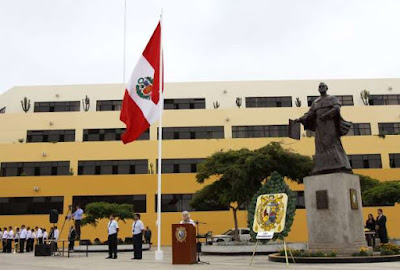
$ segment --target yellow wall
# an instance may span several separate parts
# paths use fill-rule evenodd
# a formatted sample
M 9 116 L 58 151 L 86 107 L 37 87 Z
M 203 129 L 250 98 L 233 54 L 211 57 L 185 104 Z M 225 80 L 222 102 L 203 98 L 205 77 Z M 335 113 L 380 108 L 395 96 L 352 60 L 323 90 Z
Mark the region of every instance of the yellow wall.
M 47 113 L 27 114 L 21 113 L 0 115 L 0 162 L 33 161 L 70 161 L 75 174 L 74 176 L 1 177 L 0 197 L 49 196 L 64 196 L 64 214 L 72 200 L 73 195 L 117 195 L 146 194 L 147 202 L 147 213 L 143 213 L 143 221 L 153 230 L 153 242 L 157 239 L 156 229 L 155 196 L 157 188 L 156 175 L 122 175 L 76 176 L 78 160 L 148 159 L 154 165 L 157 157 L 156 125 L 151 126 L 150 141 L 140 141 L 125 145 L 120 142 L 82 142 L 82 129 L 87 128 L 109 128 L 124 127 L 118 119 L 119 112 L 67 112 L 65 113 Z M 174 111 L 164 111 L 164 126 L 225 126 L 225 139 L 211 140 L 168 140 L 163 142 L 163 158 L 204 158 L 217 151 L 247 147 L 251 149 L 259 148 L 273 141 L 279 141 L 286 147 L 305 155 L 311 156 L 314 152 L 314 139 L 304 137 L 299 141 L 283 138 L 231 139 L 232 125 L 254 125 L 287 124 L 289 118 L 296 118 L 302 115 L 308 108 L 293 108 L 222 109 Z M 348 154 L 381 154 L 383 169 L 361 169 L 354 172 L 371 176 L 383 181 L 400 179 L 400 168 L 394 169 L 389 168 L 389 153 L 400 153 L 400 136 L 387 136 L 383 139 L 378 137 L 378 122 L 399 122 L 400 106 L 342 107 L 344 118 L 357 123 L 371 123 L 373 136 L 349 136 L 343 138 L 343 144 Z M 26 138 L 26 131 L 33 129 L 76 129 L 76 142 L 60 143 L 18 143 L 19 138 Z M 233 227 L 232 213 L 228 211 L 194 212 L 191 218 L 208 223 L 200 228 L 202 232 L 210 231 L 219 234 Z M 195 182 L 195 174 L 164 174 L 162 193 L 193 193 L 203 187 Z M 0 226 L 40 226 L 49 227 L 48 215 L 28 215 L 24 216 L 0 216 Z M 298 210 L 288 241 L 307 241 L 307 235 L 305 210 Z M 171 243 L 170 224 L 180 221 L 180 213 L 162 213 L 162 244 L 167 245 Z M 389 235 L 400 238 L 400 231 L 395 229 L 400 227 L 399 213 L 400 205 L 394 207 L 385 207 L 384 210 L 388 217 Z M 83 238 L 106 240 L 106 226 L 104 220 L 95 228 L 86 226 L 83 230 Z M 130 235 L 131 220 L 126 224 L 121 223 L 121 238 Z M 247 214 L 242 210 L 239 214 L 239 227 L 247 227 Z M 303 190 L 302 185 L 290 183 L 292 190 Z M 375 208 L 365 208 L 363 214 L 376 213 Z M 33 187 L 39 187 L 39 191 L 35 192 Z M 47 153 L 44 158 L 41 153 Z M 66 237 L 66 230 L 62 236 Z

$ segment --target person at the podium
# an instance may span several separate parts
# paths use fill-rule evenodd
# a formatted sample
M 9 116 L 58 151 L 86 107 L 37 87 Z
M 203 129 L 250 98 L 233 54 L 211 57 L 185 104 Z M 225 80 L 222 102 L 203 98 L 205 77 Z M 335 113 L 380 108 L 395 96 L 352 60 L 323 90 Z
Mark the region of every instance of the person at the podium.
M 194 226 L 196 226 L 196 224 L 190 217 L 190 215 L 188 211 L 183 211 L 182 214 L 182 219 L 180 223 L 181 224 L 190 224 Z

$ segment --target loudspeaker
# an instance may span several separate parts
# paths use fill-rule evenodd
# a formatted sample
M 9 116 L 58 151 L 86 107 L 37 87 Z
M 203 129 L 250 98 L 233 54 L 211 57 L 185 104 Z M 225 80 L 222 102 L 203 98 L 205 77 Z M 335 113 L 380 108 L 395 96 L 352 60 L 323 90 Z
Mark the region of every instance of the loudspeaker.
M 39 244 L 35 245 L 35 256 L 51 256 L 51 245 L 49 244 Z
M 53 209 L 50 211 L 49 220 L 50 218 L 50 223 L 57 223 L 58 221 L 59 216 L 58 211 L 59 210 Z

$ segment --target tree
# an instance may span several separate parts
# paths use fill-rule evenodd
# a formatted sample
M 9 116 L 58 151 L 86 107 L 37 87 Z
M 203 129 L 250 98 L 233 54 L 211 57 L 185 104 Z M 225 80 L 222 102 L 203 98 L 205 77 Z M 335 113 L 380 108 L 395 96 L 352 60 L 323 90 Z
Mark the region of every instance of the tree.
M 211 208 L 217 206 L 221 206 L 232 209 L 233 213 L 235 233 L 235 240 L 238 240 L 238 229 L 237 212 L 240 207 L 247 207 L 254 194 L 258 191 L 264 181 L 275 171 L 298 183 L 302 183 L 304 177 L 311 172 L 313 165 L 311 158 L 292 152 L 283 148 L 279 143 L 274 142 L 253 151 L 247 149 L 233 150 L 216 152 L 198 165 L 198 172 L 196 176 L 197 183 L 202 183 L 212 178 L 215 182 L 196 192 L 191 203 L 193 208 L 206 207 Z
M 284 181 L 283 177 L 277 172 L 273 172 L 270 178 L 258 191 L 253 197 L 248 209 L 248 226 L 250 229 L 250 234 L 253 240 L 256 239 L 256 234 L 253 230 L 253 226 L 255 210 L 257 199 L 260 195 L 267 194 L 272 194 L 283 193 L 287 194 L 288 198 L 285 220 L 285 226 L 282 232 L 274 234 L 273 240 L 279 239 L 282 240 L 287 237 L 293 223 L 296 210 L 296 199 L 293 193 L 288 186 Z
M 387 182 L 382 182 L 364 192 L 362 196 L 363 198 L 363 204 L 366 206 L 377 206 L 375 205 L 384 206 L 393 206 L 396 202 L 400 202 L 400 181 L 389 181 Z
M 96 226 L 100 219 L 107 219 L 112 214 L 115 218 L 124 222 L 124 224 L 126 219 L 133 219 L 134 213 L 133 205 L 129 204 L 122 204 L 103 202 L 93 202 L 86 205 L 85 212 L 85 218 L 82 219 L 82 225 L 91 225 Z

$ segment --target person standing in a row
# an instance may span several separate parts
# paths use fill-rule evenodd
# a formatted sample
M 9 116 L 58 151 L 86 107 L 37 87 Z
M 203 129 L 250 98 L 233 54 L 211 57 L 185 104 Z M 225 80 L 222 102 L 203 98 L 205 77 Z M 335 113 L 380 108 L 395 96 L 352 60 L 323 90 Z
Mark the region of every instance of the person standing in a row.
M 19 249 L 20 232 L 20 228 L 16 228 L 16 231 L 14 237 L 14 253 L 17 253 Z
M 47 243 L 48 238 L 48 234 L 46 230 L 46 229 L 43 228 L 42 230 L 43 232 L 43 242 L 46 243 Z
M 37 243 L 39 244 L 43 244 L 43 232 L 41 228 L 36 227 L 36 231 Z
M 25 250 L 27 252 L 31 251 L 30 250 L 30 243 L 32 236 L 32 232 L 30 228 L 31 227 L 27 227 L 26 245 Z
M 113 215 L 110 215 L 108 225 L 108 248 L 109 256 L 105 259 L 117 259 L 117 255 L 118 235 L 119 227 L 117 221 L 115 220 Z
M 141 214 L 137 213 L 134 216 L 134 221 L 132 225 L 133 243 L 134 252 L 134 256 L 132 259 L 142 260 L 142 242 L 144 226 L 143 222 L 140 219 L 140 215 Z
M 4 227 L 2 238 L 3 252 L 4 253 L 8 252 L 7 251 L 7 243 L 8 235 L 8 231 L 6 227 Z
M 12 242 L 14 238 L 14 231 L 13 231 L 11 226 L 9 226 L 8 234 L 7 243 L 7 248 L 6 252 L 8 253 L 11 253 L 12 249 Z
M 22 224 L 21 229 L 21 230 L 19 238 L 19 252 L 22 253 L 24 252 L 24 249 L 27 236 L 27 231 L 24 224 L 23 226 Z
M 30 240 L 30 242 L 29 251 L 33 251 L 34 243 L 35 239 L 37 239 L 37 234 L 33 228 L 31 230 L 32 234 Z

